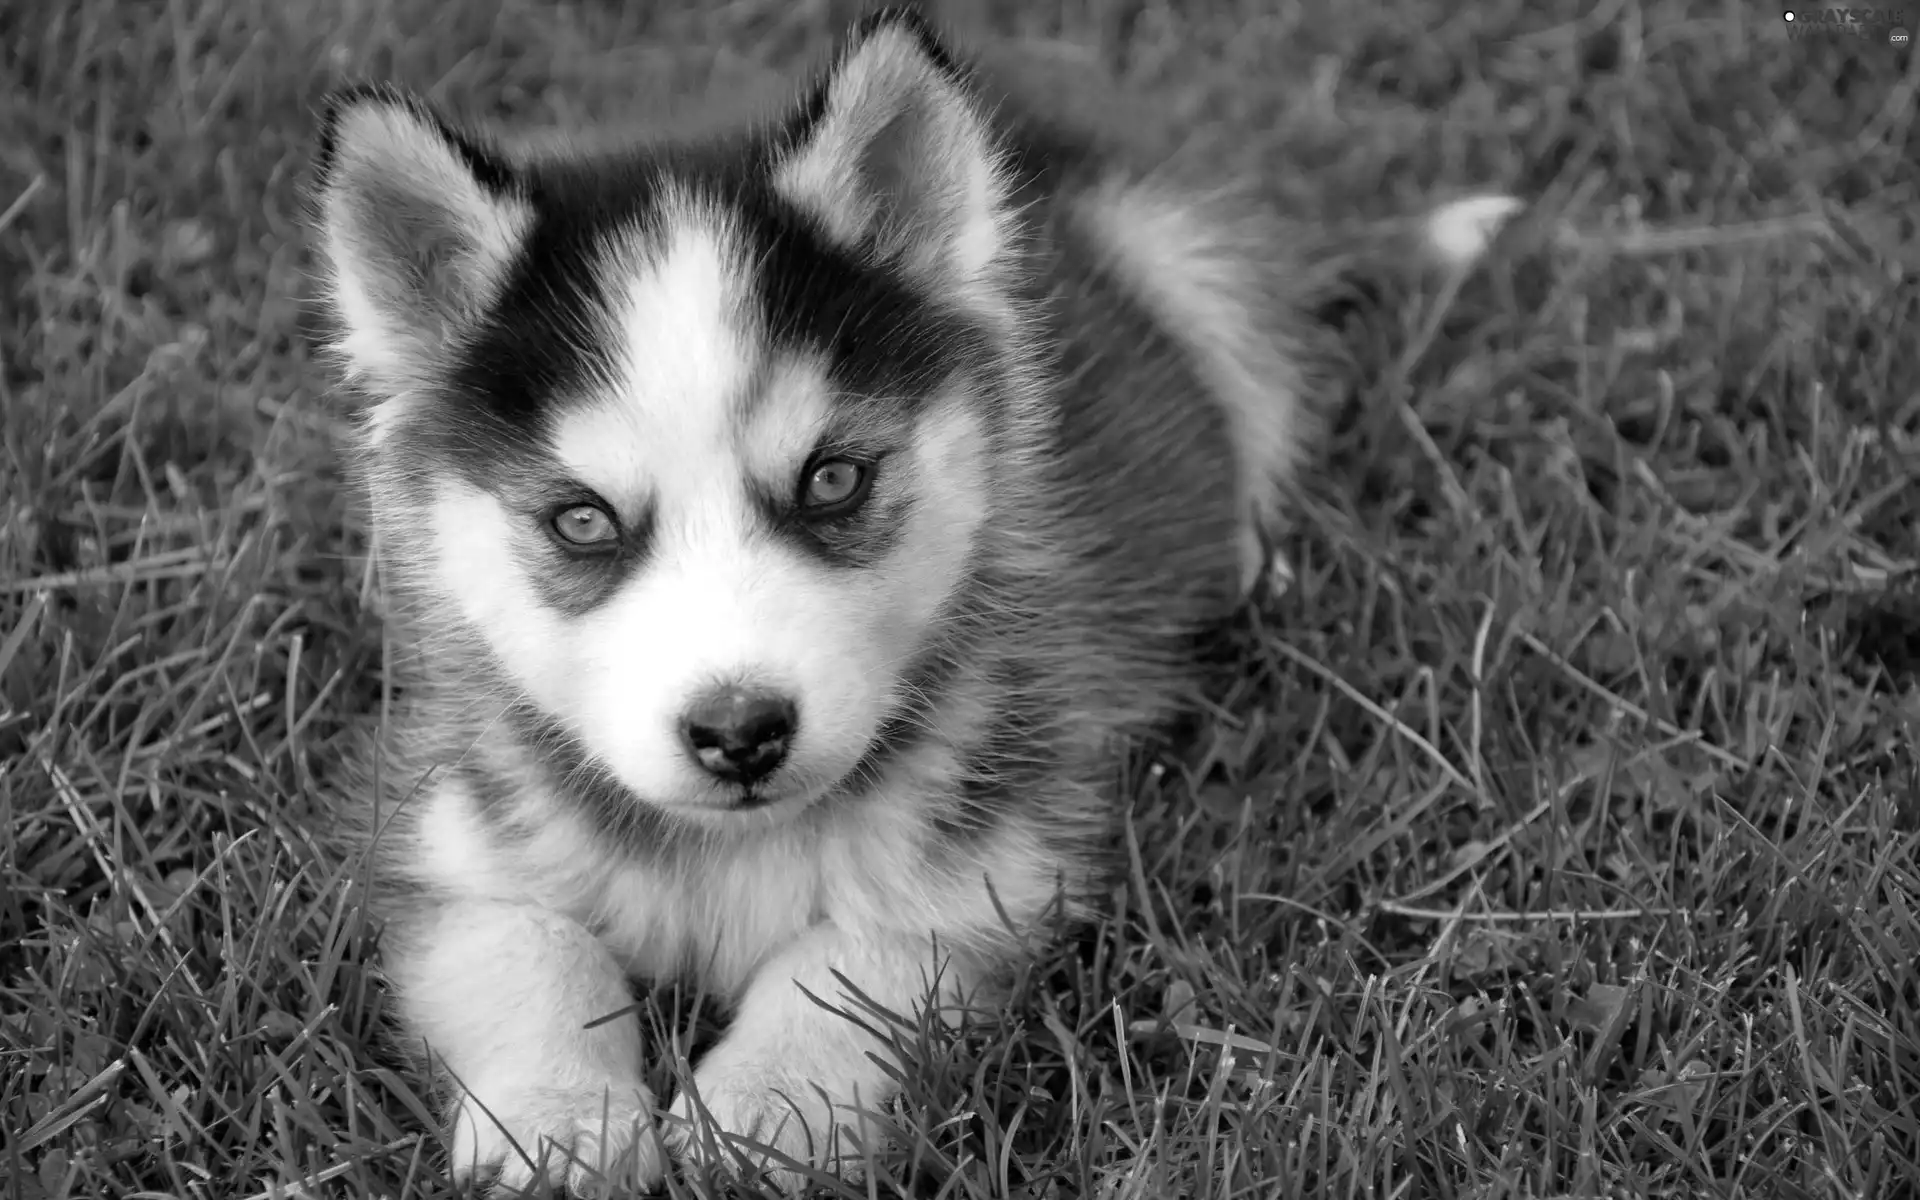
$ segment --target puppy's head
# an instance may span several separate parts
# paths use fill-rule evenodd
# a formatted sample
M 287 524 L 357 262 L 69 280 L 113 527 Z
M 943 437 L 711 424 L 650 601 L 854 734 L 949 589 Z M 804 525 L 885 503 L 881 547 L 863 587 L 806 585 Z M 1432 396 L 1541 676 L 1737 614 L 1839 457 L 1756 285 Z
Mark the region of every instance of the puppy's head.
M 336 357 L 367 402 L 363 451 L 382 548 L 409 600 L 444 644 L 466 647 L 466 669 L 622 783 L 636 802 L 710 821 L 744 810 L 793 811 L 871 764 L 914 705 L 990 503 L 1009 416 L 993 381 L 1011 324 L 1005 279 L 1011 220 L 998 150 L 962 75 L 916 17 L 889 12 L 862 25 L 796 117 L 729 143 L 652 146 L 587 159 L 554 154 L 515 161 L 388 88 L 345 92 L 328 108 L 317 189 L 317 224 Z

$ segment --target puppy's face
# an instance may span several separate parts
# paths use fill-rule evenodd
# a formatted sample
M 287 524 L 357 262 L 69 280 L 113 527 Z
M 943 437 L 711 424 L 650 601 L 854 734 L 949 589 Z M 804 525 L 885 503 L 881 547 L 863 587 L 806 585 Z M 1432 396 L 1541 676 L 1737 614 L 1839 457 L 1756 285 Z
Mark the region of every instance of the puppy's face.
M 494 683 L 531 711 L 542 731 L 567 738 L 643 804 L 713 821 L 743 810 L 793 811 L 869 765 L 908 712 L 992 495 L 996 413 L 987 374 L 1002 216 L 992 152 L 961 91 L 911 35 L 882 28 L 848 52 L 796 131 L 728 153 L 636 155 L 593 163 L 509 165 L 402 96 L 374 91 L 342 99 L 331 117 L 319 202 L 340 355 L 373 397 L 367 443 L 376 513 L 388 551 L 432 623 L 484 648 Z
M 605 306 L 589 339 L 599 360 L 560 394 L 537 397 L 524 440 L 503 438 L 473 456 L 452 445 L 424 471 L 432 588 L 481 637 L 518 688 L 646 802 L 669 808 L 724 809 L 804 801 L 848 776 L 876 742 L 943 604 L 960 579 L 989 485 L 978 411 L 959 363 L 891 359 L 860 349 L 861 363 L 834 362 L 831 351 L 771 338 L 751 257 L 723 214 L 686 212 L 655 220 L 652 240 L 599 262 Z M 431 444 L 426 407 L 383 432 L 384 448 Z M 906 298 L 878 299 L 862 327 L 901 322 Z

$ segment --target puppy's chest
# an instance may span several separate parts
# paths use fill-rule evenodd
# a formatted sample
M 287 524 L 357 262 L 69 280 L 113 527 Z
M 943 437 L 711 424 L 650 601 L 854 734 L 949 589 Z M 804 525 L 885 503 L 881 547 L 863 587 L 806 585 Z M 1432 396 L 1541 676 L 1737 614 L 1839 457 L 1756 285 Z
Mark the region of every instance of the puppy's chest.
M 854 929 L 888 925 L 892 915 L 868 873 L 850 869 L 849 858 L 869 858 L 872 847 L 844 844 L 845 838 L 778 834 L 761 838 L 719 838 L 662 861 L 628 856 L 564 819 L 548 826 L 543 835 L 506 850 L 500 865 L 532 893 L 528 898 L 570 916 L 592 931 L 629 975 L 650 981 L 687 980 L 723 996 L 738 994 L 763 962 L 824 921 Z
M 857 821 L 691 843 L 664 861 L 629 855 L 574 815 L 543 804 L 532 812 L 539 818 L 502 825 L 483 818 L 469 789 L 453 782 L 434 790 L 414 834 L 420 880 L 454 902 L 533 904 L 570 917 L 592 931 L 630 975 L 651 980 L 690 978 L 721 994 L 736 994 L 765 960 L 824 922 L 861 934 L 937 927 L 947 893 L 930 872 L 913 821 L 878 810 Z
M 633 864 L 615 867 L 577 916 L 596 933 L 629 973 L 645 979 L 689 978 L 726 995 L 739 991 L 764 959 L 802 935 L 810 926 L 828 918 L 828 899 L 815 863 L 781 845 L 732 847 L 697 862 L 675 864 L 670 868 Z

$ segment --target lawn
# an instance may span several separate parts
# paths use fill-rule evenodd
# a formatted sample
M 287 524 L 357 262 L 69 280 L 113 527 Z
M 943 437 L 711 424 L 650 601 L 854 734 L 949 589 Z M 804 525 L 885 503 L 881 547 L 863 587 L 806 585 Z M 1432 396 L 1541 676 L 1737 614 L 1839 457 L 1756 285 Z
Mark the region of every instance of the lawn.
M 1468 188 L 1515 188 L 1535 207 L 1490 268 L 1458 289 L 1387 289 L 1343 314 L 1354 358 L 1288 554 L 1293 584 L 1235 636 L 1235 680 L 1197 727 L 1136 764 L 1126 850 L 1103 923 L 1042 959 L 1003 1022 L 923 1036 L 892 1172 L 908 1194 L 953 1197 L 1920 1196 L 1920 469 L 1920 54 L 1873 37 L 1787 39 L 1778 11 L 1748 4 L 1394 0 L 1381 4 L 1003 0 L 969 6 L 976 29 L 1041 38 L 1118 73 L 1142 107 L 1225 169 L 1262 178 L 1305 219 L 1384 217 Z M 421 1093 L 377 1049 L 383 1001 L 341 869 L 315 850 L 314 804 L 348 722 L 379 710 L 382 640 L 362 528 L 338 469 L 342 413 L 305 341 L 301 195 L 318 97 L 347 78 L 400 78 L 465 114 L 540 122 L 653 116 L 679 101 L 740 94 L 824 51 L 847 4 L 380 0 L 0 0 L 0 1173 L 6 1197 L 448 1196 Z

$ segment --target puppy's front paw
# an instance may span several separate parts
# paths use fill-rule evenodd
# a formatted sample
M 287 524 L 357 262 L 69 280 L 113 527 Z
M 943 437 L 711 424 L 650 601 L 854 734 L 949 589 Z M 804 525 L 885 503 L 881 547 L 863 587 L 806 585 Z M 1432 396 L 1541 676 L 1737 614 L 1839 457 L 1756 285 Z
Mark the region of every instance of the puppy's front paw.
M 653 1097 L 645 1085 L 632 1081 L 563 1086 L 502 1083 L 480 1087 L 462 1099 L 455 1117 L 452 1166 L 457 1181 L 496 1171 L 495 1188 L 522 1193 L 538 1182 L 563 1187 L 574 1196 L 597 1195 L 611 1184 L 630 1182 L 649 1187 L 661 1178 L 661 1148 L 653 1127 Z
M 874 1146 L 872 1123 L 841 1097 L 827 1098 L 808 1081 L 796 1079 L 778 1069 L 759 1069 L 747 1064 L 703 1064 L 693 1080 L 698 1099 L 683 1092 L 672 1107 L 668 1141 L 675 1156 L 686 1162 L 745 1168 L 751 1173 L 766 1175 L 779 1190 L 791 1194 L 804 1188 L 808 1178 L 796 1165 L 822 1169 L 849 1181 L 859 1179 L 866 1169 L 863 1148 Z

